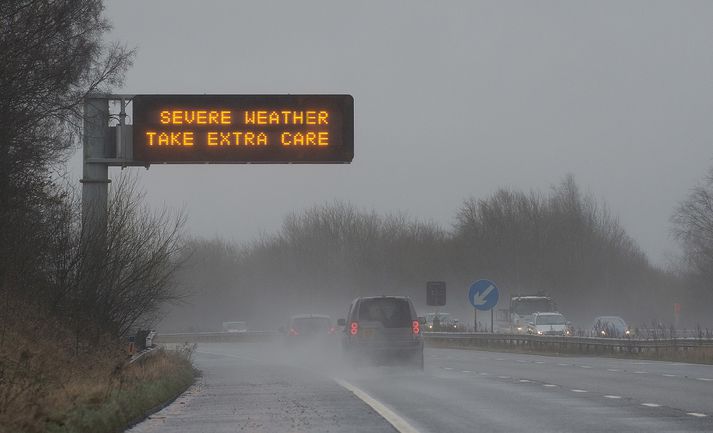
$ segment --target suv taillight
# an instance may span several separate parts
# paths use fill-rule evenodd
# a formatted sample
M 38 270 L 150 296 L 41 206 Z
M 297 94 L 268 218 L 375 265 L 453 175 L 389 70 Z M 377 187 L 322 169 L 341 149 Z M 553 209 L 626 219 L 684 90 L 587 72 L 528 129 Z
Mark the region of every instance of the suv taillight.
M 412 323 L 412 331 L 414 335 L 418 335 L 420 331 L 420 325 L 418 320 L 413 320 Z
M 353 335 L 357 335 L 359 326 L 358 323 L 359 322 L 351 322 L 350 325 L 350 334 Z

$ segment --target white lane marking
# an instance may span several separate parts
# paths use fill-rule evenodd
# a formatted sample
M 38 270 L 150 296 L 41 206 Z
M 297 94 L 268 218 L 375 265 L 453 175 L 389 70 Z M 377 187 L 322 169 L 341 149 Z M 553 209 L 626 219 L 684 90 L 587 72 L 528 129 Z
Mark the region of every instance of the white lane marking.
M 708 415 L 701 413 L 692 412 L 688 412 L 687 415 L 693 416 L 696 417 L 707 417 Z
M 709 378 L 697 378 L 697 380 L 702 381 L 713 381 L 713 379 Z
M 678 375 L 672 374 L 662 374 L 662 376 L 667 377 L 678 377 Z
M 543 364 L 546 362 L 544 361 L 535 361 L 536 364 Z
M 500 379 L 510 379 L 510 376 L 496 376 Z
M 654 403 L 643 403 L 640 405 L 644 406 L 649 407 L 660 407 L 661 405 Z
M 603 397 L 611 399 L 621 399 L 621 396 L 615 395 L 604 395 Z
M 529 383 L 532 381 L 525 379 L 520 379 L 519 382 L 524 383 Z
M 360 389 L 346 381 L 339 379 L 334 379 L 338 384 L 352 393 L 372 408 L 396 429 L 399 433 L 418 433 L 418 431 L 404 419 L 375 399 Z
M 582 365 L 579 367 L 588 369 L 592 368 L 591 366 L 587 365 Z
M 649 372 L 645 371 L 633 371 L 633 374 L 646 374 Z
M 565 363 L 559 363 L 556 365 L 561 366 L 569 366 L 569 364 Z
M 523 363 L 527 363 L 530 361 L 524 360 L 518 360 L 520 359 L 516 360 L 518 362 Z
M 607 369 L 607 371 L 612 372 L 618 372 L 622 370 L 617 369 Z
M 444 370 L 453 370 L 453 368 L 449 367 L 443 367 Z
M 468 370 L 464 370 L 461 372 L 466 373 L 470 373 L 473 371 Z
M 478 374 L 482 376 L 487 376 L 488 374 L 489 373 L 482 372 Z
M 551 384 L 543 384 L 544 387 L 556 387 L 559 385 Z
M 649 365 L 653 363 L 650 362 L 633 362 L 634 365 Z
M 497 358 L 494 360 L 499 361 L 505 361 L 505 359 L 503 358 Z
M 573 389 L 570 391 L 574 392 L 579 393 L 587 393 L 588 391 L 580 389 Z

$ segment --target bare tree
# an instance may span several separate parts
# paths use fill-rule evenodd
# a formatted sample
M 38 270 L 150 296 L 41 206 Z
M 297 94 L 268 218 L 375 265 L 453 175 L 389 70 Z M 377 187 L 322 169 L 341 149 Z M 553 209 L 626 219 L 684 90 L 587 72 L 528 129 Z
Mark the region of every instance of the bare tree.
M 674 234 L 681 243 L 684 251 L 684 262 L 687 269 L 698 282 L 705 285 L 709 290 L 713 288 L 711 281 L 713 281 L 713 168 L 701 183 L 695 187 L 684 201 L 677 208 L 672 218 L 674 225 Z
M 77 320 L 96 327 L 97 332 L 108 332 L 112 335 L 124 335 L 135 325 L 152 317 L 163 303 L 178 298 L 172 278 L 179 265 L 183 247 L 181 232 L 185 219 L 181 213 L 174 215 L 166 210 L 152 212 L 143 202 L 143 195 L 137 189 L 136 178 L 124 176 L 115 181 L 110 197 L 106 235 L 102 236 L 88 231 L 81 232 L 74 245 L 76 259 L 74 303 Z
M 75 144 L 81 117 L 82 99 L 88 93 L 106 91 L 119 84 L 131 62 L 133 52 L 120 45 L 102 42 L 111 25 L 102 17 L 103 5 L 102 0 L 6 0 L 0 10 L 0 121 L 0 227 L 0 292 L 11 290 L 19 295 L 29 289 L 24 276 L 42 250 L 44 238 L 52 236 L 53 227 L 45 224 L 52 219 L 51 213 L 65 197 L 63 191 L 54 184 L 52 170 L 55 165 L 63 161 Z

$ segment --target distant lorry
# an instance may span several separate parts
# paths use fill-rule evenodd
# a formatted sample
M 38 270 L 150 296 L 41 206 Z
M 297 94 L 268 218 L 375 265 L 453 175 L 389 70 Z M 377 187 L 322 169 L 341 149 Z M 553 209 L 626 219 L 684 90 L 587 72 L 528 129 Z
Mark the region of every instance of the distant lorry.
M 534 313 L 542 313 L 557 312 L 557 307 L 551 297 L 545 296 L 535 296 L 531 295 L 519 296 L 511 296 L 510 300 L 509 317 L 510 332 L 515 333 L 527 333 L 528 327 L 528 323 L 532 322 Z

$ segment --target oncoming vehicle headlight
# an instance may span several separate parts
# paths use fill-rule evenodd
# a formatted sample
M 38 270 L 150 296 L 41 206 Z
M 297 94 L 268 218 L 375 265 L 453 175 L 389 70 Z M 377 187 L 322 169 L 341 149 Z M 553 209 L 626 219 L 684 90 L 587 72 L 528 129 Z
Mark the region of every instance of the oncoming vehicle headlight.
M 630 335 L 631 331 L 630 333 L 630 330 L 626 329 L 628 330 L 625 330 L 625 334 L 628 335 Z
M 538 329 L 537 333 L 538 335 L 542 335 L 543 333 L 543 331 L 539 331 Z
M 601 335 L 606 335 L 606 331 L 602 330 L 601 333 Z
M 522 331 L 524 329 L 520 326 L 518 326 L 517 329 L 518 331 Z
M 565 330 L 565 334 L 568 335 L 572 334 L 571 333 L 570 330 Z
M 430 329 L 434 328 L 433 327 L 433 325 L 429 324 L 428 327 Z

